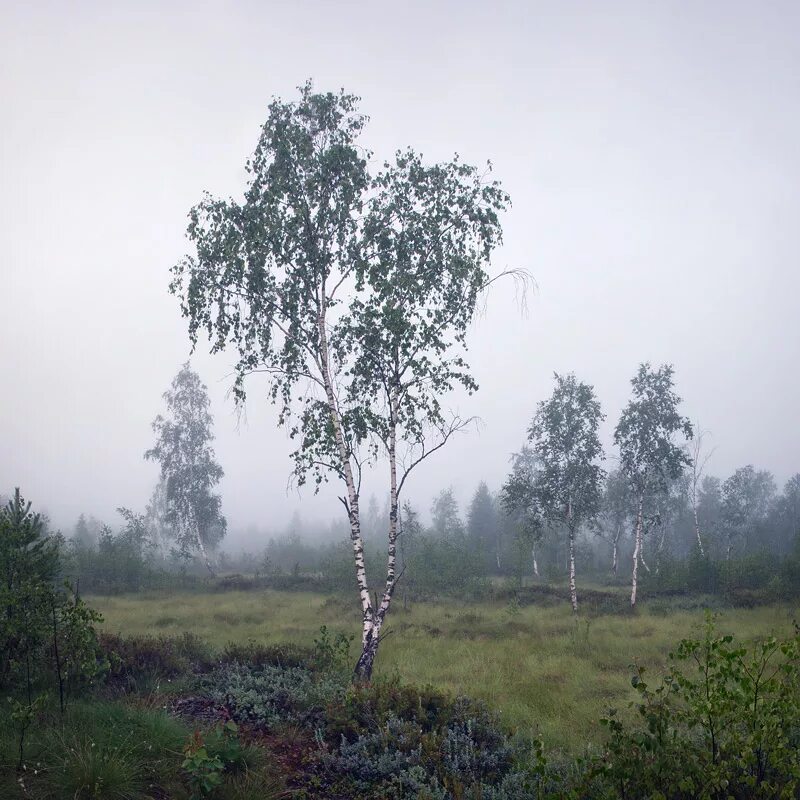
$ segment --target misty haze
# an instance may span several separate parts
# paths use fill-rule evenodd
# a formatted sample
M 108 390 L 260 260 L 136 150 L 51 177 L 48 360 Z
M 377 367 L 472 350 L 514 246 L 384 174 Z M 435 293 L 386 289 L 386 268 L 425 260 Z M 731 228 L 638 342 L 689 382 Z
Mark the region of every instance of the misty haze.
M 556 798 L 800 798 L 800 389 L 800 231 L 795 221 L 800 209 L 800 7 L 793 3 L 520 3 L 96 4 L 77 5 L 0 3 L 0 240 L 4 247 L 0 317 L 4 380 L 0 451 L 0 798 L 421 798 L 429 800 Z

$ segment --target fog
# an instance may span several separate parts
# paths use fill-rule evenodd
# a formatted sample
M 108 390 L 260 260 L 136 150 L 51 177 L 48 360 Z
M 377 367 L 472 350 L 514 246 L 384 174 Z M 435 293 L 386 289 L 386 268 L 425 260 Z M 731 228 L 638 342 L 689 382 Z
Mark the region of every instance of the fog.
M 18 486 L 65 528 L 83 511 L 114 522 L 116 506 L 144 507 L 157 477 L 157 466 L 143 460 L 164 389 L 190 353 L 186 326 L 168 289 L 169 269 L 185 252 L 186 213 L 206 189 L 218 196 L 239 195 L 245 184 L 244 168 L 273 95 L 289 98 L 309 76 L 320 90 L 343 88 L 362 96 L 362 109 L 371 119 L 364 140 L 379 160 L 410 144 L 434 161 L 459 152 L 468 162 L 490 160 L 513 201 L 495 266 L 528 268 L 538 286 L 521 310 L 514 283 L 499 284 L 470 333 L 471 364 L 481 388 L 477 395 L 451 397 L 451 406 L 481 421 L 418 470 L 406 493 L 423 509 L 436 491 L 451 484 L 464 501 L 482 478 L 496 489 L 507 472 L 509 454 L 520 447 L 536 403 L 551 391 L 553 371 L 572 371 L 595 386 L 605 411 L 607 444 L 639 361 L 673 362 L 684 412 L 712 433 L 716 449 L 710 471 L 723 477 L 745 463 L 772 470 L 780 482 L 800 468 L 799 384 L 800 114 L 800 7 L 795 3 L 313 3 L 3 3 L 0 12 L 0 195 L 2 411 L 0 418 L 0 493 Z M 341 512 L 334 489 L 288 489 L 290 444 L 258 380 L 251 383 L 243 416 L 229 396 L 234 358 L 210 357 L 202 344 L 191 361 L 209 387 L 216 423 L 216 454 L 226 473 L 221 489 L 230 529 L 285 527 L 297 508 L 305 519 L 331 519 Z

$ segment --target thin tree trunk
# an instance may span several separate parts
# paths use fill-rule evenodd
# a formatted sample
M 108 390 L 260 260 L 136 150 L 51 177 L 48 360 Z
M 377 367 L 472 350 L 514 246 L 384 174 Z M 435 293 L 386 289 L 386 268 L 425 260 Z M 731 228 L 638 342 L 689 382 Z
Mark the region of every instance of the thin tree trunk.
M 372 633 L 368 645 L 364 648 L 356 666 L 356 675 L 363 680 L 370 680 L 380 638 L 380 632 L 388 612 L 397 579 L 396 566 L 398 519 L 398 491 L 396 449 L 396 429 L 395 410 L 397 406 L 397 391 L 393 388 L 390 399 L 391 405 L 388 444 L 388 450 L 390 473 L 390 496 L 389 529 L 387 556 L 387 574 L 385 587 L 382 599 L 374 616 Z
M 705 557 L 698 517 L 696 503 L 693 503 L 693 511 L 695 528 L 696 538 L 699 550 L 700 556 Z
M 575 561 L 575 549 L 574 545 L 575 539 L 575 533 L 574 526 L 570 520 L 569 529 L 569 578 L 570 596 L 573 613 L 577 613 L 578 609 L 578 604 L 576 588 Z
M 656 551 L 655 574 L 659 574 L 661 561 L 661 556 L 665 542 L 667 531 L 666 525 L 661 525 L 661 535 L 658 546 Z
M 59 651 L 58 642 L 58 634 L 56 610 L 55 601 L 54 597 L 51 597 L 51 603 L 53 627 L 53 643 L 56 671 L 58 682 L 59 693 L 60 711 L 63 717 L 65 708 L 64 691 L 64 679 L 62 669 L 62 664 Z
M 365 566 L 363 542 L 360 525 L 359 499 L 347 445 L 345 441 L 330 369 L 325 314 L 325 287 L 323 282 L 321 294 L 322 298 L 322 306 L 317 318 L 318 334 L 320 338 L 320 368 L 332 425 L 347 490 L 347 498 L 343 500 L 349 520 L 356 573 L 356 578 L 362 609 L 362 653 L 356 666 L 356 674 L 365 679 L 369 679 L 378 645 L 378 639 L 374 632 L 375 616 L 369 593 Z
M 200 534 L 199 528 L 196 527 L 196 539 L 197 545 L 206 566 L 212 577 L 216 577 L 216 572 L 213 567 Z
M 636 603 L 637 593 L 638 566 L 640 559 L 642 532 L 642 525 L 643 499 L 640 494 L 638 506 L 636 526 L 635 541 L 633 556 L 632 578 L 631 591 L 631 606 L 634 607 Z
M 538 578 L 540 577 L 536 554 L 535 542 L 532 546 L 532 551 L 531 551 L 533 566 L 533 572 L 535 577 Z
M 615 576 L 618 574 L 618 543 L 621 533 L 622 525 L 618 524 L 615 535 L 612 541 L 612 571 Z

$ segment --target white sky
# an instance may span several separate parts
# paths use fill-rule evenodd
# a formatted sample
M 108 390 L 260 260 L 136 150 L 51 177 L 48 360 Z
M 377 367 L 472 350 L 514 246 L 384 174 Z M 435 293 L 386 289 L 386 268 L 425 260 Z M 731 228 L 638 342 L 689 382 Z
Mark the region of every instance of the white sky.
M 226 196 L 244 187 L 244 168 L 273 95 L 288 97 L 309 76 L 321 90 L 343 87 L 362 96 L 362 110 L 372 117 L 364 141 L 381 158 L 408 144 L 437 160 L 457 151 L 474 163 L 490 158 L 515 204 L 504 220 L 506 242 L 496 267 L 527 266 L 540 287 L 525 318 L 517 313 L 511 284 L 496 291 L 471 335 L 471 360 L 482 391 L 457 407 L 482 418 L 481 431 L 463 437 L 418 472 L 408 496 L 425 509 L 433 492 L 451 483 L 465 500 L 482 477 L 496 489 L 539 401 L 550 391 L 552 371 L 572 371 L 595 386 L 613 427 L 639 361 L 674 362 L 685 412 L 714 433 L 714 472 L 724 475 L 745 462 L 773 470 L 781 481 L 800 468 L 800 333 L 798 256 L 800 196 L 800 4 L 789 2 L 444 2 L 18 3 L 0 0 L 0 493 L 17 485 L 65 527 L 83 510 L 114 522 L 116 506 L 144 507 L 156 477 L 156 466 L 141 460 L 164 389 L 189 353 L 185 325 L 167 288 L 169 267 L 184 253 L 186 213 L 205 189 Z M 192 360 L 211 390 L 224 481 L 223 506 L 232 526 L 280 527 L 298 506 L 305 516 L 330 518 L 340 512 L 330 491 L 320 498 L 286 492 L 289 443 L 255 384 L 241 426 L 227 397 L 232 361 L 200 354 Z

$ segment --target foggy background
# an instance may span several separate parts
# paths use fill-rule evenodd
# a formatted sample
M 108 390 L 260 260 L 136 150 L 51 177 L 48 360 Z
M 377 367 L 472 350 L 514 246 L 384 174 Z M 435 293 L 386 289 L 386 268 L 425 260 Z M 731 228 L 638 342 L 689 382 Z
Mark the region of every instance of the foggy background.
M 144 509 L 157 477 L 157 465 L 142 461 L 165 390 L 190 350 L 177 299 L 168 294 L 169 269 L 185 252 L 186 213 L 206 188 L 214 195 L 238 195 L 245 186 L 244 162 L 253 150 L 272 95 L 293 99 L 296 86 L 311 76 L 318 90 L 344 89 L 362 96 L 361 110 L 372 118 L 363 140 L 379 160 L 409 144 L 433 161 L 459 152 L 468 163 L 490 160 L 513 201 L 495 268 L 526 266 L 539 286 L 520 315 L 512 282 L 497 287 L 470 334 L 471 363 L 482 390 L 473 397 L 452 399 L 461 413 L 482 418 L 479 430 L 460 437 L 416 472 L 406 496 L 426 512 L 433 494 L 450 484 L 464 502 L 482 478 L 497 490 L 538 402 L 552 391 L 552 371 L 573 372 L 595 386 L 608 418 L 604 427 L 607 445 L 638 363 L 673 361 L 684 412 L 714 434 L 712 473 L 724 476 L 747 463 L 772 470 L 780 483 L 800 468 L 798 271 L 800 142 L 800 5 L 790 2 L 472 3 L 16 3 L 0 2 L 0 386 L 0 493 L 17 486 L 66 529 L 82 511 L 117 524 L 116 506 Z M 191 361 L 211 391 L 218 459 L 227 474 L 220 489 L 230 528 L 285 526 L 298 507 L 304 519 L 330 519 L 342 513 L 333 491 L 287 490 L 289 443 L 259 382 L 251 382 L 245 420 L 227 397 L 234 359 L 210 358 L 202 346 Z

